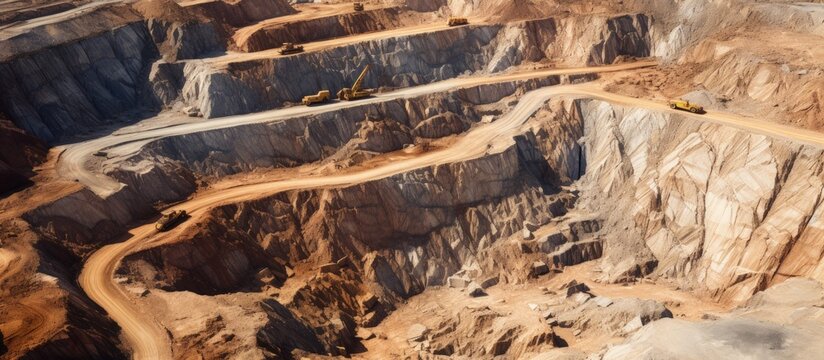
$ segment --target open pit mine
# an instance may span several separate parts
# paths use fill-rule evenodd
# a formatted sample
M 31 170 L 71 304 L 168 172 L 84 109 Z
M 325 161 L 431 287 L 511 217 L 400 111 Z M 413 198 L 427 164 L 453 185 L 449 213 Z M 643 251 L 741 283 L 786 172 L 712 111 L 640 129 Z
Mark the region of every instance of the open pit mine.
M 0 0 L 0 359 L 454 359 L 603 360 L 824 359 L 824 1 L 739 0 Z

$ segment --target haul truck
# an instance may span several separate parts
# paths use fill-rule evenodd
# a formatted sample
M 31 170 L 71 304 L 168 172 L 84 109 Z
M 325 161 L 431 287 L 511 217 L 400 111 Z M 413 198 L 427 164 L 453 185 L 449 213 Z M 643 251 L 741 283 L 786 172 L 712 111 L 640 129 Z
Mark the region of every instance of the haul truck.
M 330 100 L 331 94 L 329 90 L 320 90 L 317 94 L 304 96 L 302 100 L 303 105 L 309 106 L 314 104 L 327 102 Z
M 694 103 L 690 103 L 689 101 L 681 99 L 676 100 L 669 100 L 669 106 L 673 109 L 680 109 L 689 111 L 692 113 L 703 113 L 704 110 L 702 106 Z

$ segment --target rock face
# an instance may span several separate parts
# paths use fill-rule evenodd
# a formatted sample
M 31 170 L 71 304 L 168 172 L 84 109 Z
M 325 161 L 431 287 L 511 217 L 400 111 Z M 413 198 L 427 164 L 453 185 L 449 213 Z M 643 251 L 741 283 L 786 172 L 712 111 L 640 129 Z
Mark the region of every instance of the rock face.
M 41 139 L 51 142 L 63 136 L 96 129 L 109 123 L 114 116 L 137 107 L 155 108 L 160 104 L 169 106 L 180 98 L 208 118 L 245 113 L 281 106 L 286 102 L 293 102 L 321 87 L 334 91 L 351 82 L 366 63 L 372 63 L 373 69 L 366 79 L 366 86 L 403 87 L 446 79 L 468 71 L 500 71 L 524 61 L 565 57 L 579 62 L 610 63 L 618 55 L 646 56 L 649 40 L 646 17 L 638 15 L 617 18 L 589 17 L 584 21 L 544 19 L 508 26 L 481 26 L 450 29 L 430 34 L 371 41 L 365 53 L 360 45 L 345 46 L 318 52 L 267 60 L 253 60 L 232 64 L 228 70 L 215 70 L 206 62 L 191 62 L 184 65 L 161 63 L 149 66 L 162 52 L 167 61 L 195 57 L 223 49 L 218 29 L 210 22 L 158 17 L 143 23 L 134 11 L 126 9 L 118 19 L 126 24 L 119 28 L 82 33 L 83 37 L 55 39 L 55 46 L 16 53 L 0 65 L 0 80 L 9 86 L 2 88 L 2 108 L 20 128 Z M 592 47 L 584 53 L 569 43 L 553 41 L 561 34 L 579 33 L 585 22 L 600 24 L 585 37 Z M 228 4 L 219 0 L 204 4 Z M 225 97 L 228 92 L 237 96 Z
M 492 224 L 483 225 L 494 218 L 491 213 L 520 201 L 532 204 L 535 208 L 529 216 L 545 217 L 536 210 L 546 206 L 547 199 L 531 190 L 521 193 L 514 184 L 508 184 L 508 180 L 522 174 L 515 149 L 511 148 L 504 152 L 474 161 L 425 169 L 356 186 L 328 191 L 312 191 L 278 196 L 269 200 L 217 209 L 215 227 L 203 228 L 209 235 L 193 235 L 197 242 L 183 242 L 150 250 L 149 262 L 166 270 L 168 281 L 186 280 L 175 286 L 205 293 L 207 288 L 196 286 L 200 278 L 226 290 L 236 287 L 252 268 L 263 266 L 278 267 L 269 261 L 255 260 L 255 253 L 271 258 L 280 258 L 288 264 L 294 264 L 310 255 L 313 259 L 319 256 L 336 257 L 343 254 L 355 259 L 360 259 L 377 250 L 377 259 L 371 261 L 376 280 L 388 296 L 407 297 L 422 290 L 428 284 L 444 284 L 447 274 L 453 272 L 472 257 L 470 248 L 454 248 L 447 241 L 451 236 L 468 231 L 460 223 L 482 221 L 476 231 L 492 231 Z M 234 219 L 242 213 L 270 213 L 283 220 L 294 219 L 300 222 L 257 223 L 263 219 L 247 219 L 256 223 L 252 228 L 253 237 L 233 233 L 231 224 L 219 225 L 225 219 Z M 429 242 L 409 248 L 419 255 L 401 262 L 388 246 L 394 239 L 429 237 Z M 524 218 L 506 220 L 493 226 L 499 237 L 517 233 Z M 213 239 L 215 244 L 228 243 L 223 236 L 240 237 L 231 247 L 210 248 L 205 239 Z M 470 212 L 455 210 L 485 199 L 496 199 Z M 459 184 L 450 183 L 468 171 L 476 173 L 473 181 L 464 180 Z M 443 189 L 437 197 L 424 190 L 432 187 Z M 294 213 L 290 204 L 294 204 L 301 213 Z M 235 274 L 230 279 L 220 274 Z M 418 210 L 398 212 L 402 208 Z M 295 244 L 295 236 L 304 238 Z M 214 254 L 212 262 L 206 253 Z M 388 201 L 375 203 L 376 198 Z M 366 194 L 381 194 L 377 198 Z M 209 277 L 196 274 L 215 274 Z M 434 258 L 445 259 L 435 263 Z M 349 254 L 354 249 L 362 249 Z
M 285 0 L 243 0 L 231 1 L 212 0 L 197 2 L 186 6 L 186 10 L 195 10 L 200 12 L 209 18 L 219 23 L 229 25 L 233 27 L 240 27 L 268 19 L 295 13 L 297 11 Z
M 615 225 L 624 224 L 635 228 L 626 236 L 614 236 L 606 246 L 607 259 L 604 265 L 608 278 L 614 281 L 641 269 L 650 270 L 649 262 L 657 263 L 654 274 L 681 279 L 684 286 L 705 290 L 719 297 L 742 300 L 784 276 L 805 276 L 822 279 L 820 255 L 812 239 L 821 237 L 820 223 L 822 182 L 821 150 L 706 123 L 697 123 L 679 116 L 617 107 L 595 100 L 580 104 L 588 132 L 586 148 L 587 173 L 583 181 L 591 187 L 582 191 L 604 194 L 597 204 L 615 202 L 614 208 L 632 209 L 631 221 L 613 220 Z
M 493 104 L 521 89 L 531 89 L 541 86 L 557 84 L 561 79 L 556 76 L 540 81 L 531 81 L 484 86 L 484 96 L 480 97 L 478 88 L 466 88 L 435 96 L 423 96 L 346 108 L 340 111 L 295 118 L 285 121 L 240 126 L 159 139 L 144 146 L 141 151 L 106 172 L 145 198 L 142 203 L 153 203 L 159 200 L 171 202 L 181 199 L 193 191 L 196 178 L 217 177 L 256 169 L 299 165 L 328 158 L 332 160 L 348 159 L 354 155 L 398 150 L 416 138 L 444 136 L 463 131 L 482 118 L 486 113 L 474 110 L 474 105 Z M 443 123 L 430 120 L 440 116 L 442 110 L 454 123 Z M 380 121 L 365 120 L 364 113 L 375 119 L 388 119 Z
M 128 359 L 118 340 L 119 329 L 114 322 L 96 309 L 94 304 L 85 296 L 81 297 L 69 293 L 65 298 L 66 320 L 65 326 L 48 341 L 33 349 L 29 349 L 24 358 L 31 359 L 84 358 Z M 77 288 L 69 287 L 68 291 L 79 292 Z
M 187 290 L 202 294 L 216 294 L 256 288 L 259 273 L 273 274 L 275 287 L 297 281 L 298 290 L 291 296 L 281 296 L 282 304 L 293 313 L 310 314 L 321 312 L 316 318 L 303 316 L 300 320 L 315 330 L 327 353 L 344 354 L 354 349 L 355 325 L 373 326 L 399 301 L 421 292 L 427 286 L 444 284 L 448 276 L 464 266 L 478 262 L 476 254 L 503 239 L 518 233 L 525 221 L 544 225 L 554 213 L 546 210 L 557 203 L 558 184 L 530 173 L 521 151 L 527 144 L 512 144 L 505 149 L 474 160 L 425 168 L 349 187 L 289 192 L 213 209 L 208 223 L 194 228 L 179 241 L 132 255 L 125 262 L 127 268 L 150 265 L 153 276 L 142 281 L 173 291 Z M 468 343 L 463 347 L 445 351 L 457 354 L 521 354 L 527 350 L 554 346 L 551 329 L 513 329 L 502 323 L 493 343 L 479 347 Z M 289 269 L 310 264 L 334 263 L 336 271 L 316 271 L 312 278 L 300 280 L 288 278 Z M 563 168 L 553 160 L 545 160 L 550 168 Z M 349 258 L 351 265 L 340 265 L 337 259 Z M 283 351 L 278 345 L 272 345 L 272 352 Z M 315 352 L 307 344 L 300 349 Z M 262 330 L 261 336 L 268 337 L 268 330 Z M 538 144 L 533 144 L 534 151 L 539 153 Z M 455 238 L 468 240 L 454 243 Z
M 157 57 L 157 52 L 144 23 L 136 22 L 89 38 L 49 48 L 35 53 L 19 56 L 0 64 L 0 80 L 4 85 L 0 90 L 2 110 L 9 115 L 18 127 L 43 140 L 52 141 L 63 135 L 99 128 L 115 115 L 134 108 L 141 103 L 139 89 L 144 82 L 144 68 L 152 59 Z
M 261 28 L 249 35 L 242 38 L 235 38 L 236 45 L 241 51 L 252 52 L 280 47 L 284 42 L 304 43 L 327 39 L 395 28 L 406 24 L 401 17 L 401 10 L 397 8 L 382 8 L 331 16 L 314 18 L 310 20 L 266 26 Z
M 184 70 L 185 83 L 181 91 L 181 100 L 201 110 L 205 118 L 241 114 L 281 106 L 286 102 L 298 102 L 304 94 L 315 93 L 320 88 L 336 91 L 352 82 L 367 63 L 372 65 L 372 69 L 365 79 L 365 87 L 407 87 L 446 79 L 465 72 L 488 71 L 492 72 L 501 71 L 524 61 L 565 58 L 568 63 L 611 63 L 617 55 L 645 56 L 649 54 L 648 20 L 642 14 L 617 18 L 610 18 L 597 16 L 556 20 L 552 18 L 508 25 L 484 25 L 448 29 L 432 33 L 397 37 L 281 58 L 233 62 L 226 70 L 216 68 L 208 62 L 187 64 Z M 226 93 L 240 94 L 227 98 Z
M 3 11 L 0 15 L 0 24 L 4 25 L 50 15 L 61 12 L 70 10 L 76 8 L 78 4 L 70 3 L 54 3 L 48 4 L 48 3 L 33 8 L 13 9 L 16 11 Z
M 620 335 L 632 333 L 649 323 L 665 318 L 672 318 L 672 314 L 664 305 L 652 300 L 643 300 L 635 298 L 624 298 L 618 299 L 604 307 L 596 298 L 579 304 L 575 303 L 575 307 L 569 310 L 560 312 L 557 320 L 561 327 L 569 327 L 584 332 L 589 332 L 606 335 L 615 334 Z
M 22 131 L 14 126 L 10 121 L 4 120 L 2 114 L 0 114 L 0 194 L 10 191 L 28 183 L 28 178 L 31 174 L 31 169 L 45 160 L 47 151 L 46 146 L 41 141 L 26 134 Z
M 0 62 L 4 62 L 22 55 L 30 55 L 51 47 L 74 42 L 93 37 L 142 20 L 138 13 L 133 10 L 129 5 L 122 4 L 114 5 L 102 3 L 98 4 L 91 4 L 80 9 L 76 7 L 71 8 L 84 12 L 82 16 L 71 17 L 57 23 L 50 23 L 45 26 L 38 26 L 19 31 L 12 29 L 10 33 L 6 32 L 0 36 Z M 13 10 L 5 13 L 14 13 Z
M 173 62 L 179 60 L 197 58 L 210 53 L 225 51 L 225 45 L 215 26 L 211 23 L 204 23 L 196 21 L 176 22 L 169 22 L 157 19 L 151 19 L 147 21 L 149 31 L 154 41 L 158 46 L 160 52 L 165 60 Z
M 4 262 L 4 270 L 0 276 L 0 296 L 4 297 L 0 305 L 0 313 L 4 314 L 3 334 L 0 338 L 0 357 L 13 359 L 97 358 L 126 359 L 127 356 L 118 339 L 119 327 L 110 319 L 75 285 L 76 273 L 72 268 L 79 261 L 71 246 L 71 239 L 60 239 L 55 241 L 41 237 L 30 231 L 25 223 L 16 219 L 0 221 L 0 227 L 3 231 L 1 254 Z M 38 252 L 34 257 L 35 245 Z M 5 233 L 13 229 L 14 233 Z

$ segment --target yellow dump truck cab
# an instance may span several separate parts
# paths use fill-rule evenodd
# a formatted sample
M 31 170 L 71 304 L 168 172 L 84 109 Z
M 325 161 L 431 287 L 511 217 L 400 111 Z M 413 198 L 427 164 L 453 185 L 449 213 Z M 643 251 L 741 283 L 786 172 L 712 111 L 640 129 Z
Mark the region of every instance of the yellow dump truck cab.
M 281 55 L 285 55 L 303 52 L 305 48 L 301 45 L 296 45 L 292 43 L 284 43 L 279 52 Z
M 308 95 L 303 97 L 302 101 L 303 105 L 309 106 L 313 104 L 329 102 L 331 96 L 331 92 L 328 90 L 322 90 L 314 95 Z
M 448 26 L 457 26 L 466 25 L 468 24 L 468 20 L 467 18 L 459 17 L 450 17 L 448 20 Z
M 690 111 L 692 113 L 704 113 L 704 108 L 698 104 L 692 103 L 686 100 L 680 99 L 675 100 L 669 100 L 669 106 L 673 109 L 678 109 Z
M 364 6 L 363 3 L 357 2 L 355 2 L 354 5 L 354 11 L 362 11 L 364 10 Z
M 162 215 L 160 219 L 159 218 L 155 225 L 156 230 L 161 231 L 167 231 L 173 228 L 188 218 L 188 213 L 184 210 L 178 210 Z

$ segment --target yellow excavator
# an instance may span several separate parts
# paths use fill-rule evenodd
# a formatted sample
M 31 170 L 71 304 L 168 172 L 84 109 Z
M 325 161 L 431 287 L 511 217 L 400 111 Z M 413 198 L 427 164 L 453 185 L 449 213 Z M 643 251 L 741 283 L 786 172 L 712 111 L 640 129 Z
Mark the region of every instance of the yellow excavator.
M 337 94 L 337 98 L 340 100 L 345 100 L 349 101 L 354 100 L 365 98 L 370 96 L 372 92 L 370 90 L 361 88 L 364 78 L 371 66 L 372 65 L 368 64 L 366 66 L 353 85 L 352 88 L 344 88 L 340 90 Z

